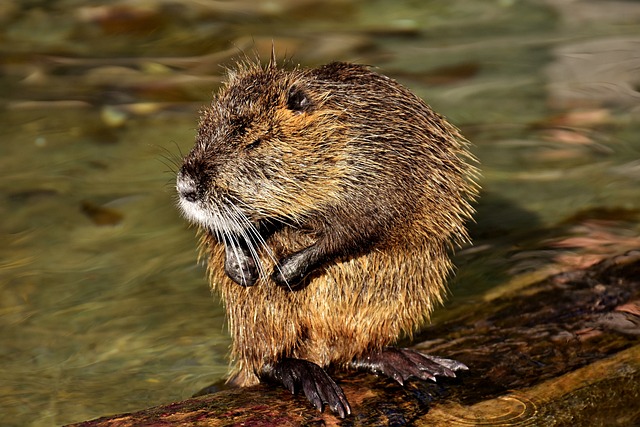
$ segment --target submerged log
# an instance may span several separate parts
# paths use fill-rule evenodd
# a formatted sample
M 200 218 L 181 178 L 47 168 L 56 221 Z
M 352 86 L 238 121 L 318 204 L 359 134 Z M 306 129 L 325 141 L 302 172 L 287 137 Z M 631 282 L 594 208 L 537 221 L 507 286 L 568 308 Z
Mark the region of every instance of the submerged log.
M 212 426 L 311 426 L 328 425 L 361 426 L 394 425 L 422 425 L 426 426 L 481 425 L 559 426 L 638 425 L 640 420 L 640 250 L 603 261 L 587 269 L 557 274 L 518 290 L 488 298 L 474 306 L 467 306 L 452 314 L 449 319 L 427 329 L 421 336 L 432 338 L 414 346 L 425 353 L 455 358 L 471 368 L 454 379 L 438 379 L 438 383 L 410 380 L 403 388 L 390 380 L 363 373 L 335 372 L 334 377 L 343 388 L 351 403 L 353 414 L 342 421 L 327 411 L 321 413 L 314 410 L 303 396 L 293 395 L 283 389 L 262 385 L 241 389 L 231 389 L 137 412 L 107 417 L 81 423 L 75 426 L 114 426 L 189 425 Z

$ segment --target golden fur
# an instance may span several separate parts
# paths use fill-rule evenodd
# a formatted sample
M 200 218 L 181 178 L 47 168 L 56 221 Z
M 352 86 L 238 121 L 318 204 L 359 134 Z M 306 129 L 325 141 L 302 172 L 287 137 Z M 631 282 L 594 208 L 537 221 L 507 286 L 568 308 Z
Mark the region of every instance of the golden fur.
M 303 358 L 324 367 L 330 364 L 345 365 L 360 356 L 393 343 L 401 334 L 410 334 L 427 321 L 435 305 L 442 302 L 446 280 L 452 267 L 448 254 L 452 248 L 469 240 L 464 224 L 473 213 L 470 203 L 477 194 L 476 174 L 465 138 L 417 97 L 396 82 L 359 65 L 337 63 L 311 70 L 278 68 L 273 60 L 270 65 L 239 64 L 210 106 L 202 112 L 197 144 L 184 162 L 211 171 L 216 189 L 206 196 L 215 207 L 223 192 L 233 192 L 234 208 L 251 224 L 272 217 L 286 225 L 266 238 L 266 244 L 256 245 L 261 274 L 254 286 L 243 287 L 228 278 L 224 271 L 225 251 L 219 232 L 204 228 L 200 244 L 208 262 L 211 287 L 220 294 L 226 309 L 233 343 L 231 353 L 233 368 L 231 380 L 240 385 L 257 384 L 262 366 L 285 357 Z M 275 284 L 270 275 L 282 257 L 305 248 L 329 234 L 328 248 L 350 242 L 363 242 L 314 271 L 301 287 L 292 290 Z M 300 89 L 313 103 L 304 113 L 287 109 L 287 91 Z M 237 124 L 239 117 L 250 117 L 250 122 Z

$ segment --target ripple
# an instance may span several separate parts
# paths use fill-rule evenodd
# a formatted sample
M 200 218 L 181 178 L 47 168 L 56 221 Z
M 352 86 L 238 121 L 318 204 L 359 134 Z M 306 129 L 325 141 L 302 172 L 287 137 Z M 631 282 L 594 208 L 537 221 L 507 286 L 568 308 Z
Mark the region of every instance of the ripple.
M 493 400 L 482 402 L 473 406 L 464 409 L 464 415 L 461 410 L 460 413 L 448 414 L 448 422 L 453 426 L 466 426 L 470 425 L 477 426 L 530 426 L 537 425 L 539 418 L 537 415 L 539 414 L 538 405 L 532 400 L 527 397 L 515 394 L 499 397 Z

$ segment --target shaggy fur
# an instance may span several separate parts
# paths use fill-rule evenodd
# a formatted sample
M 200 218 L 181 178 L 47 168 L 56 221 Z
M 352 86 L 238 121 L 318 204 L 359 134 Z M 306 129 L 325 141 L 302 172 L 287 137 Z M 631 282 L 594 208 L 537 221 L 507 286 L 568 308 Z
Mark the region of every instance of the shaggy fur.
M 427 321 L 434 306 L 442 301 L 451 264 L 448 254 L 452 248 L 469 240 L 464 224 L 472 214 L 470 203 L 477 194 L 476 171 L 465 140 L 453 126 L 400 84 L 363 66 L 336 62 L 314 69 L 282 69 L 273 61 L 266 67 L 245 62 L 229 73 L 227 84 L 217 94 L 210 107 L 203 110 L 195 146 L 186 157 L 178 177 L 179 204 L 185 216 L 202 228 L 202 248 L 208 260 L 211 287 L 220 293 L 225 304 L 232 338 L 233 382 L 242 385 L 257 384 L 263 365 L 288 357 L 304 359 L 325 367 L 331 364 L 343 366 L 393 343 L 402 334 L 410 334 Z M 293 262 L 291 256 L 312 246 L 313 250 Z

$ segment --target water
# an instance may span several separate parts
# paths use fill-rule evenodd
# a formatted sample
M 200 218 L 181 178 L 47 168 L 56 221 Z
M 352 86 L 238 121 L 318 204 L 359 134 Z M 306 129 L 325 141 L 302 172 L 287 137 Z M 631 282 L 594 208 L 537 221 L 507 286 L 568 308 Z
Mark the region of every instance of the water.
M 189 150 L 194 140 L 197 112 L 219 83 L 222 69 L 240 49 L 268 54 L 272 43 L 299 63 L 311 66 L 336 59 L 372 64 L 407 85 L 464 130 L 482 164 L 484 191 L 474 232 L 477 245 L 456 257 L 459 270 L 448 305 L 462 304 L 518 275 L 556 266 L 584 265 L 595 256 L 640 246 L 638 236 L 640 161 L 640 53 L 640 4 L 631 1 L 597 2 L 530 1 L 326 2 L 241 2 L 127 2 L 127 6 L 97 6 L 78 0 L 4 3 L 0 8 L 0 135 L 0 235 L 4 244 L 0 245 L 0 411 L 3 424 L 45 426 L 67 423 L 182 399 L 224 376 L 229 342 L 220 305 L 209 294 L 203 267 L 196 262 L 196 237 L 175 209 L 173 158 Z

